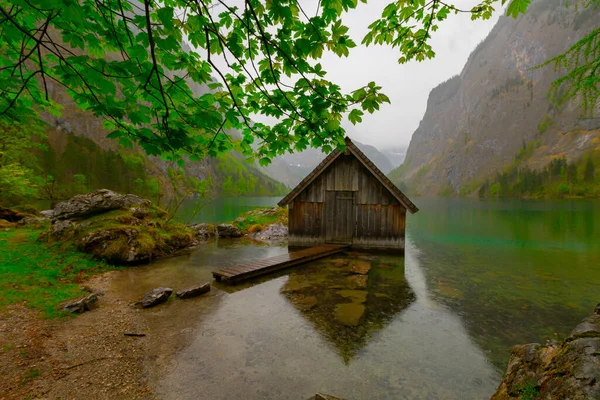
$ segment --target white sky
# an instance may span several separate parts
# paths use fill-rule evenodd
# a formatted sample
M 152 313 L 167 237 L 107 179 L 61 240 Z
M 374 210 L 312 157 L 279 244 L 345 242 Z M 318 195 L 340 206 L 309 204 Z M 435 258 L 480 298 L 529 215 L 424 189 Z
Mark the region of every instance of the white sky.
M 327 78 L 339 84 L 343 89 L 351 90 L 373 81 L 383 87 L 383 92 L 391 99 L 391 104 L 385 104 L 377 113 L 364 115 L 362 124 L 354 126 L 350 124 L 344 125 L 350 137 L 364 143 L 373 145 L 381 149 L 392 146 L 408 144 L 412 135 L 424 115 L 429 92 L 440 83 L 461 72 L 471 51 L 485 38 L 502 13 L 498 10 L 491 19 L 486 21 L 471 21 L 470 16 L 466 14 L 450 15 L 448 19 L 440 24 L 440 29 L 432 34 L 431 44 L 436 54 L 435 59 L 419 62 L 414 61 L 401 65 L 397 63 L 399 56 L 399 50 L 380 46 L 363 47 L 360 43 L 366 32 L 369 24 L 379 17 L 388 0 L 372 0 L 367 4 L 359 3 L 359 7 L 346 15 L 343 20 L 350 29 L 349 34 L 358 46 L 350 51 L 349 57 L 341 59 L 334 55 L 327 55 L 321 63 L 328 72 Z M 472 0 L 458 0 L 453 3 L 459 8 L 470 9 L 476 2 Z
M 343 16 L 343 23 L 349 27 L 349 34 L 358 46 L 351 49 L 349 57 L 339 58 L 332 53 L 324 53 L 323 59 L 319 60 L 328 73 L 325 77 L 341 86 L 344 92 L 350 92 L 372 81 L 383 87 L 382 91 L 390 98 L 392 104 L 386 104 L 373 114 L 366 114 L 361 124 L 354 126 L 346 121 L 344 125 L 350 137 L 360 142 L 372 145 L 380 149 L 399 146 L 407 146 L 425 111 L 429 92 L 440 83 L 461 72 L 471 52 L 488 34 L 503 12 L 497 11 L 491 19 L 486 21 L 471 21 L 470 14 L 465 13 L 449 15 L 448 19 L 440 23 L 439 30 L 432 33 L 431 45 L 437 56 L 433 59 L 420 62 L 412 61 L 406 64 L 401 65 L 396 62 L 400 56 L 399 50 L 381 46 L 373 46 L 365 47 L 360 44 L 368 29 L 369 24 L 380 17 L 383 9 L 391 0 L 369 0 L 368 4 L 359 3 L 358 7 Z M 299 0 L 308 15 L 314 15 L 318 0 Z M 451 3 L 460 9 L 470 9 L 480 1 L 474 0 L 456 0 Z M 271 118 L 254 115 L 251 119 L 267 123 L 274 122 Z M 226 68 L 224 61 L 217 58 L 216 62 Z M 242 6 L 242 0 L 231 0 L 232 5 L 239 1 Z

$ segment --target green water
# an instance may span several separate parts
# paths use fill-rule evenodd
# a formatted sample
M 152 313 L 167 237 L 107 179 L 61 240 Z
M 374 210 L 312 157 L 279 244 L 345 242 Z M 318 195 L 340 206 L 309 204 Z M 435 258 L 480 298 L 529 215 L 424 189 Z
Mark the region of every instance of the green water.
M 177 214 L 176 218 L 180 221 L 188 224 L 200 222 L 217 223 L 231 222 L 241 214 L 259 207 L 268 207 L 275 206 L 282 197 L 225 197 L 217 198 L 206 204 L 204 204 L 195 199 L 191 199 L 184 201 Z
M 349 252 L 288 269 L 234 287 L 214 283 L 209 296 L 183 301 L 173 301 L 144 313 L 151 333 L 162 340 L 149 356 L 153 389 L 163 399 L 305 399 L 320 391 L 348 399 L 487 399 L 494 392 L 506 367 L 511 345 L 562 338 L 600 302 L 600 202 L 583 201 L 557 202 L 414 199 L 421 212 L 408 216 L 405 256 Z M 287 247 L 260 245 L 242 240 L 217 240 L 202 245 L 191 254 L 159 261 L 150 266 L 119 271 L 112 288 L 128 302 L 135 301 L 147 290 L 160 286 L 180 287 L 211 280 L 211 270 L 288 252 Z M 357 263 L 371 266 L 362 282 L 352 270 Z
M 600 298 L 600 202 L 579 200 L 567 201 L 497 201 L 420 199 L 421 212 L 408 219 L 409 238 L 415 247 L 414 256 L 418 261 L 426 279 L 429 295 L 440 301 L 459 315 L 473 339 L 487 352 L 492 363 L 499 369 L 504 369 L 510 346 L 521 343 L 542 342 L 547 339 L 564 337 L 582 318 L 591 312 Z

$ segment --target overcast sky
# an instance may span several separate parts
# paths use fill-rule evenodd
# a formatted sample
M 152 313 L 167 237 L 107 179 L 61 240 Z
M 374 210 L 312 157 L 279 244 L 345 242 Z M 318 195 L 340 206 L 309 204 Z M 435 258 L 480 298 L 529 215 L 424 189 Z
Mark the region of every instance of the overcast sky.
M 368 4 L 359 3 L 358 8 L 347 14 L 342 21 L 350 28 L 349 33 L 358 46 L 350 51 L 350 57 L 341 59 L 333 55 L 326 56 L 322 63 L 328 73 L 327 78 L 339 84 L 345 90 L 353 90 L 371 81 L 376 81 L 391 100 L 391 105 L 387 104 L 373 115 L 365 115 L 362 123 L 356 126 L 345 125 L 351 138 L 381 148 L 399 145 L 407 145 L 424 114 L 429 93 L 435 86 L 453 76 L 460 73 L 470 53 L 487 35 L 502 13 L 497 11 L 491 20 L 471 22 L 469 14 L 450 15 L 448 19 L 440 24 L 440 29 L 432 35 L 431 43 L 436 55 L 435 59 L 422 62 L 413 61 L 403 65 L 398 64 L 399 52 L 386 47 L 378 46 L 363 47 L 359 44 L 367 31 L 368 24 L 379 17 L 388 0 L 370 0 Z M 470 9 L 476 2 L 472 0 L 458 0 L 453 3 L 459 8 Z

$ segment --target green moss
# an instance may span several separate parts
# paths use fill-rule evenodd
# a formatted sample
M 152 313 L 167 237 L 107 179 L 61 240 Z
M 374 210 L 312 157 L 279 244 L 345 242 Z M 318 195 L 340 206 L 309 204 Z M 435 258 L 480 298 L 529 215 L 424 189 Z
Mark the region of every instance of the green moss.
M 277 207 L 271 208 L 261 208 L 243 214 L 234 221 L 233 225 L 237 227 L 242 233 L 251 233 L 260 231 L 270 224 L 279 223 L 284 225 L 288 225 L 288 212 L 287 208 Z
M 77 251 L 72 244 L 54 243 L 45 243 L 39 240 L 43 231 L 37 229 L 24 228 L 0 231 L 0 310 L 8 305 L 21 303 L 31 308 L 40 310 L 45 317 L 54 318 L 66 314 L 59 309 L 58 305 L 67 300 L 78 297 L 86 293 L 80 289 L 81 282 L 91 275 L 112 269 L 107 264 L 93 260 L 91 256 Z

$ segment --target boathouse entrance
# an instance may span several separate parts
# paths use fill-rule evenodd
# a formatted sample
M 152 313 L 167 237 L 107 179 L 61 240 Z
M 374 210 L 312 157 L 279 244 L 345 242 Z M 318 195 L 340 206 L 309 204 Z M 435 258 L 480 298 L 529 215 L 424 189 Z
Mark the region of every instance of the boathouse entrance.
M 326 191 L 325 213 L 326 219 L 326 243 L 351 245 L 353 242 L 353 236 L 356 220 L 354 210 L 354 191 Z

